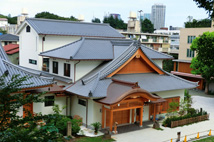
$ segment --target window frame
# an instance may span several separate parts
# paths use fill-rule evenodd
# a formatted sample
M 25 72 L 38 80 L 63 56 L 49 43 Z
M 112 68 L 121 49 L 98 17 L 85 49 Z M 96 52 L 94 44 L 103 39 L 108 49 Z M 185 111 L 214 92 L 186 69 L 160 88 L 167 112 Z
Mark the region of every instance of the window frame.
M 37 65 L 37 60 L 29 59 L 29 63 L 35 65 Z
M 31 28 L 28 24 L 26 27 L 26 32 L 29 33 L 31 32 Z
M 71 65 L 67 63 L 64 63 L 64 76 L 69 77 L 70 77 L 70 76 L 71 72 L 70 74 L 71 70 Z
M 82 99 L 78 99 L 78 104 L 84 106 L 86 106 L 86 101 Z
M 45 107 L 54 106 L 55 102 L 55 96 L 45 96 L 45 100 L 44 105 Z M 48 100 L 48 101 L 47 102 L 47 100 Z
M 58 74 L 59 70 L 58 67 L 59 69 L 59 63 L 56 61 L 51 62 L 54 64 L 52 64 L 53 68 L 52 73 L 57 74 Z M 56 67 L 54 67 L 54 66 L 56 62 Z

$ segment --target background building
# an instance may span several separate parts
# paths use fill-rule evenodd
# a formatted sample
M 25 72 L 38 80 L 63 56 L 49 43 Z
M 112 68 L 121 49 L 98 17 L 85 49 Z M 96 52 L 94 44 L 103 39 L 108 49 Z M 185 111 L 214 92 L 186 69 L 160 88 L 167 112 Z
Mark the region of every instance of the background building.
M 121 20 L 121 16 L 122 15 L 113 13 L 109 15 L 112 16 L 115 20 L 116 18 L 120 20 Z
M 151 16 L 151 20 L 154 25 L 154 29 L 159 29 L 165 26 L 165 16 L 166 6 L 162 4 L 156 4 L 152 6 Z
M 151 21 L 151 13 L 144 13 L 141 17 L 140 15 L 140 19 L 143 20 L 147 19 Z

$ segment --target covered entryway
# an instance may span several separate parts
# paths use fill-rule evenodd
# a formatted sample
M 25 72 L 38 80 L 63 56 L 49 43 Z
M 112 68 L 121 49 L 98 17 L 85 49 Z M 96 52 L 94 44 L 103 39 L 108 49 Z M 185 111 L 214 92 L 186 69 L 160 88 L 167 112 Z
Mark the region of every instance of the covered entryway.
M 109 127 L 111 132 L 112 131 L 113 125 L 116 123 L 120 125 L 124 124 L 128 124 L 136 122 L 139 122 L 139 126 L 142 127 L 143 123 L 143 113 L 144 107 L 149 105 L 148 103 L 151 101 L 156 101 L 162 98 L 158 97 L 160 96 L 154 95 L 152 94 L 147 91 L 140 88 L 137 83 L 126 82 L 118 80 L 112 79 L 114 81 L 109 85 L 108 89 L 107 93 L 108 93 L 106 98 L 99 100 L 98 102 L 103 104 L 102 107 L 102 128 L 104 128 Z

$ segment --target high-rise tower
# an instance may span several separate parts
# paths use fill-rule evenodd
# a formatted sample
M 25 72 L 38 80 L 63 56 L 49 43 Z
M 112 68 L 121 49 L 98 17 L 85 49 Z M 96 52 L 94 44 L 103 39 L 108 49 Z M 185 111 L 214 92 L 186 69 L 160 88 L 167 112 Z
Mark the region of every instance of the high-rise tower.
M 151 20 L 154 25 L 154 29 L 159 29 L 165 26 L 165 16 L 166 6 L 162 4 L 156 4 L 152 6 L 151 16 Z

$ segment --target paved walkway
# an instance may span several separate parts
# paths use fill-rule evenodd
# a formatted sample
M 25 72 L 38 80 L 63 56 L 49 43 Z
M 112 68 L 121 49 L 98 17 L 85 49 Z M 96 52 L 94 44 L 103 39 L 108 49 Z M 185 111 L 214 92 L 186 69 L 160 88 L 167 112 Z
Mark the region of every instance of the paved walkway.
M 156 130 L 152 128 L 147 128 L 136 131 L 124 133 L 122 134 L 113 135 L 112 137 L 118 141 L 119 142 L 162 142 L 166 140 L 168 140 L 172 138 L 176 138 L 177 136 L 177 132 L 181 132 L 181 136 L 188 135 L 193 133 L 197 133 L 199 131 L 205 131 L 211 129 L 213 129 L 214 131 L 214 117 L 213 119 L 214 113 L 214 96 L 210 96 L 206 95 L 202 92 L 201 91 L 191 90 L 190 93 L 193 97 L 193 107 L 198 109 L 202 107 L 205 110 L 209 113 L 210 113 L 210 120 L 201 122 L 186 126 L 174 128 L 166 128 L 161 126 L 161 127 L 163 130 L 164 131 L 158 130 Z M 196 136 L 197 135 L 193 136 L 190 138 L 196 137 Z M 209 133 L 207 132 L 206 132 L 207 135 Z M 205 135 L 205 132 L 204 134 L 202 135 Z M 182 139 L 181 139 L 182 141 L 184 140 Z

